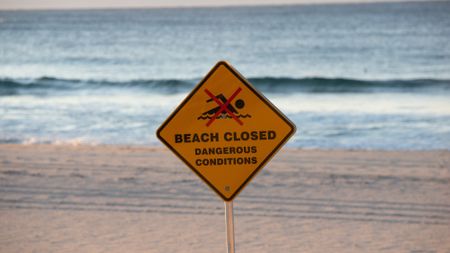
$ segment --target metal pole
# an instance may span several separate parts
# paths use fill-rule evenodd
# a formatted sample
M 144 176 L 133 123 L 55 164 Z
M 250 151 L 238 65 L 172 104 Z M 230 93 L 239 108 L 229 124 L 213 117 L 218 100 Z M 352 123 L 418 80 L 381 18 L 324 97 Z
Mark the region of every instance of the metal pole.
M 227 232 L 227 252 L 230 253 L 235 253 L 235 247 L 234 228 L 234 224 L 233 205 L 233 201 L 228 201 L 230 202 L 225 202 L 225 213 Z

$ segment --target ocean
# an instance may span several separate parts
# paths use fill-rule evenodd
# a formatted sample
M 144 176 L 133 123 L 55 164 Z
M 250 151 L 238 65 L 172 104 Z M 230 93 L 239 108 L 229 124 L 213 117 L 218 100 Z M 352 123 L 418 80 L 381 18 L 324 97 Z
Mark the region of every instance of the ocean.
M 5 11 L 0 11 L 0 143 L 19 143 L 152 145 L 161 146 L 155 135 L 156 130 L 182 100 L 219 60 L 227 60 L 297 125 L 297 133 L 287 145 L 293 148 L 411 150 L 450 149 L 450 14 L 450 2 L 432 2 L 246 7 L 142 9 L 101 10 Z

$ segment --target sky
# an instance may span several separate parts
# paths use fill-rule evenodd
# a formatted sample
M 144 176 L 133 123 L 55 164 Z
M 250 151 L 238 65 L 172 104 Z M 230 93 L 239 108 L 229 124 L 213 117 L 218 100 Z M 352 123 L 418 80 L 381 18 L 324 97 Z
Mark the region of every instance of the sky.
M 358 3 L 381 2 L 397 2 L 402 0 L 0 0 L 0 9 L 79 9 L 102 8 L 135 8 L 144 7 L 148 8 L 157 7 L 187 7 L 210 6 L 224 6 L 247 5 L 263 5 L 286 4 L 307 4 L 330 3 Z

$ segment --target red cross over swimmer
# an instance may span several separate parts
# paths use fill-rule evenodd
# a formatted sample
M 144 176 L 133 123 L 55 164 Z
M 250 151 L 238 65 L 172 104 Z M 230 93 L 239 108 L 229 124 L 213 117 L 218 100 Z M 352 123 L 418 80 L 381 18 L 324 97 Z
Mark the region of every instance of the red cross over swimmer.
M 239 87 L 232 95 L 229 99 L 226 99 L 225 103 L 223 103 L 207 89 L 204 90 L 207 95 L 214 101 L 219 105 L 219 107 L 215 113 L 207 123 L 206 126 L 208 127 L 216 120 L 218 116 L 224 112 L 225 112 L 232 118 L 240 125 L 243 125 L 243 122 L 228 108 L 230 104 L 241 91 L 242 89 Z

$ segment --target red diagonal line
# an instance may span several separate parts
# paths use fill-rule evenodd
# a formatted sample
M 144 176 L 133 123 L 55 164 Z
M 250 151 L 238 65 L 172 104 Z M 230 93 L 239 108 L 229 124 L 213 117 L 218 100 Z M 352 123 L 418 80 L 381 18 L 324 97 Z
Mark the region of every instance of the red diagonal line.
M 225 105 L 224 106 L 224 110 L 233 118 L 241 125 L 243 125 L 243 122 L 232 112 L 228 109 L 228 106 L 231 102 L 238 94 L 242 89 L 239 87 L 232 95 L 227 101 Z
M 208 122 L 206 125 L 208 126 L 212 124 L 215 119 L 216 119 L 218 115 L 222 113 L 222 111 L 225 111 L 234 119 L 241 125 L 243 125 L 242 121 L 234 114 L 228 109 L 228 106 L 231 102 L 238 94 L 242 89 L 239 87 L 226 102 L 227 103 L 222 104 L 221 101 L 216 98 L 209 90 L 205 89 L 205 93 L 213 99 L 220 107 L 220 108 L 213 116 Z
M 221 101 L 216 98 L 209 90 L 205 89 L 205 91 L 220 107 L 220 108 L 216 113 L 210 120 L 207 124 L 207 126 L 211 125 L 213 121 L 217 118 L 218 115 L 222 113 L 224 110 L 229 114 L 241 125 L 243 124 L 242 121 L 241 121 L 227 108 L 229 104 L 238 94 L 241 90 L 240 86 L 231 97 L 227 100 L 225 104 L 222 104 Z

